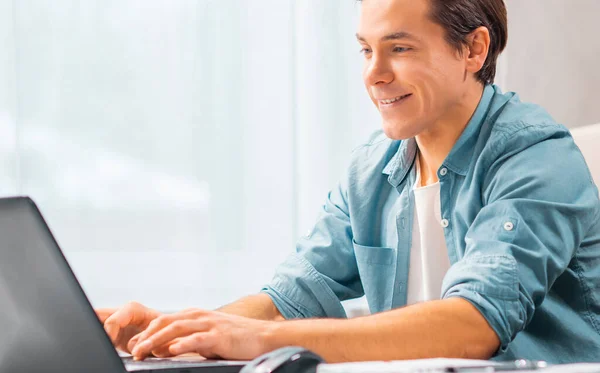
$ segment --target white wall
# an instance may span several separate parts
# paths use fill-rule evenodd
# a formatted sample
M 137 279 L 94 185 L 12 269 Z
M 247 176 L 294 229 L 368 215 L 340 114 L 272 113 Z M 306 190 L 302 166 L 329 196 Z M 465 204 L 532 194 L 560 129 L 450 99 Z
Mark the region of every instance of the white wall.
M 598 27 L 598 17 L 600 13 L 600 0 L 506 0 L 509 18 L 509 40 L 506 52 L 508 63 L 504 88 L 518 92 L 523 100 L 535 102 L 545 107 L 560 122 L 569 127 L 575 127 L 600 122 L 600 95 L 597 90 L 600 85 L 600 41 Z

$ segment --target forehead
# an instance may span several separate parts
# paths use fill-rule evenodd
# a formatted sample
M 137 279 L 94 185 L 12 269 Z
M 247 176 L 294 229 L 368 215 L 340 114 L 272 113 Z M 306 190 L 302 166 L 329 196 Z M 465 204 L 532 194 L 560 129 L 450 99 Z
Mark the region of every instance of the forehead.
M 360 21 L 357 29 L 358 34 L 367 39 L 372 38 L 379 38 L 387 34 L 397 32 L 406 32 L 414 35 L 418 37 L 431 31 L 436 26 L 429 17 L 429 0 L 362 0 L 361 7 Z

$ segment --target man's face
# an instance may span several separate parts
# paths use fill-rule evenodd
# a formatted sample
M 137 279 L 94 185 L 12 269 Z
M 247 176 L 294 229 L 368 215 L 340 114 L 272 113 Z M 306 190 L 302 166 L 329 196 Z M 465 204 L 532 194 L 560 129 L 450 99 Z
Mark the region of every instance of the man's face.
M 466 93 L 468 79 L 464 59 L 446 42 L 444 29 L 429 18 L 429 0 L 363 0 L 361 16 L 357 36 L 362 47 L 365 58 L 363 78 L 370 97 L 381 113 L 384 131 L 391 139 L 407 139 L 430 129 L 435 125 L 452 119 L 453 111 Z

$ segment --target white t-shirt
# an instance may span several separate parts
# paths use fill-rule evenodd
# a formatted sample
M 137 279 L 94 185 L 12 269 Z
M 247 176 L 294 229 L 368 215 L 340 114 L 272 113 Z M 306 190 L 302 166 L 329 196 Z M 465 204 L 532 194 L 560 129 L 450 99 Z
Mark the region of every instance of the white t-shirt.
M 408 281 L 407 305 L 436 299 L 440 299 L 442 282 L 445 275 L 450 267 L 450 262 L 444 235 L 444 229 L 441 224 L 440 182 L 420 188 L 421 178 L 418 156 L 417 160 L 417 176 L 413 189 L 415 200 L 415 208 L 413 222 L 412 241 Z

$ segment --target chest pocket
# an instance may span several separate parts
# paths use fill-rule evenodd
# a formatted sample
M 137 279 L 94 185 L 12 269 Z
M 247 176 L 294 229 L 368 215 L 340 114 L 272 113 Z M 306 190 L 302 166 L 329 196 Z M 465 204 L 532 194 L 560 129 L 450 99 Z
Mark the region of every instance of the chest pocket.
M 391 309 L 395 275 L 397 250 L 386 247 L 373 247 L 360 245 L 353 241 L 354 249 L 359 273 L 363 287 L 371 313 L 379 312 Z

